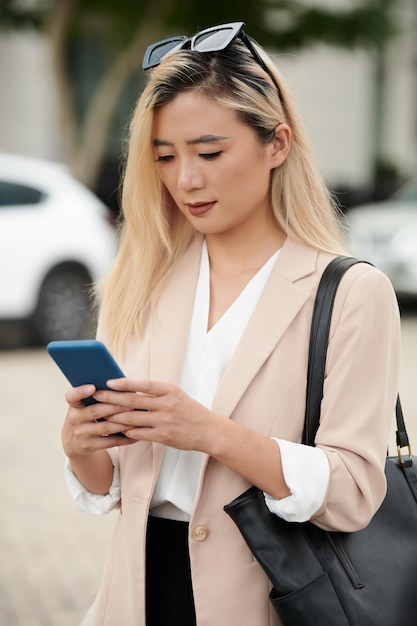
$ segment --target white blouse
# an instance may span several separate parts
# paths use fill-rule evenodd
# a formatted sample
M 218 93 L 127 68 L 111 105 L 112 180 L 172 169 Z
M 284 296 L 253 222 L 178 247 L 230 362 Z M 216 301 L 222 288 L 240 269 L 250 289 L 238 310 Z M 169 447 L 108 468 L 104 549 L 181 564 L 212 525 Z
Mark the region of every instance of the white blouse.
M 202 250 L 201 260 L 192 316 L 180 386 L 188 395 L 210 409 L 217 388 L 225 368 L 239 341 L 255 308 L 279 254 L 279 250 L 274 254 L 248 283 L 235 301 L 211 329 L 207 332 L 210 291 L 210 269 L 207 249 L 204 243 Z M 280 448 L 284 477 L 291 492 L 290 496 L 279 501 L 265 494 L 266 504 L 272 512 L 289 521 L 306 521 L 320 508 L 327 490 L 330 470 L 326 454 L 319 449 L 278 439 L 274 439 Z M 168 446 L 151 502 L 151 515 L 188 521 L 192 512 L 203 455 L 199 452 L 178 450 Z M 80 509 L 86 512 L 99 515 L 106 513 L 116 506 L 120 499 L 120 483 L 118 463 L 110 448 L 109 453 L 115 468 L 113 482 L 107 495 L 101 496 L 88 492 L 73 474 L 68 459 L 66 465 L 66 479 L 71 494 Z

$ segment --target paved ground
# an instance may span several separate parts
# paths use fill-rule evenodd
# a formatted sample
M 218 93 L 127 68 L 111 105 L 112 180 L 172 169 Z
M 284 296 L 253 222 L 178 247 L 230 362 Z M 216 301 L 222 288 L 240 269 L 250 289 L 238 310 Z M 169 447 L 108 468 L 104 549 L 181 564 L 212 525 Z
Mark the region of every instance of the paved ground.
M 76 626 L 92 600 L 98 584 L 107 546 L 115 519 L 114 514 L 97 518 L 78 512 L 67 493 L 63 478 L 63 455 L 60 445 L 60 430 L 65 408 L 63 396 L 67 383 L 43 349 L 13 349 L 0 350 L 0 409 L 1 425 L 0 448 L 1 501 L 0 510 L 0 626 Z M 403 364 L 401 390 L 404 408 L 412 443 L 417 452 L 417 317 L 411 315 L 403 319 Z
M 115 519 L 113 514 L 103 517 L 94 517 L 79 512 L 67 494 L 63 478 L 63 454 L 60 447 L 60 428 L 65 409 L 63 394 L 68 385 L 47 354 L 42 350 L 0 351 L 0 413 L 1 417 L 0 458 L 1 493 L 0 518 L 0 626 L 76 626 L 92 600 L 98 584 L 105 551 Z

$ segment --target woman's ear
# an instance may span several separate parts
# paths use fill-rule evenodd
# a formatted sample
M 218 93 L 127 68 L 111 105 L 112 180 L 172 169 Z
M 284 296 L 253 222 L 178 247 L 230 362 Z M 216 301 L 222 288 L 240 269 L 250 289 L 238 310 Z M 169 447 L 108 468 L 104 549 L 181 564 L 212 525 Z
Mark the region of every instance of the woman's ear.
M 271 161 L 271 169 L 278 167 L 284 162 L 288 155 L 290 150 L 291 144 L 291 130 L 287 124 L 279 124 L 276 129 L 275 137 L 272 142 L 271 147 L 271 151 L 270 155 Z

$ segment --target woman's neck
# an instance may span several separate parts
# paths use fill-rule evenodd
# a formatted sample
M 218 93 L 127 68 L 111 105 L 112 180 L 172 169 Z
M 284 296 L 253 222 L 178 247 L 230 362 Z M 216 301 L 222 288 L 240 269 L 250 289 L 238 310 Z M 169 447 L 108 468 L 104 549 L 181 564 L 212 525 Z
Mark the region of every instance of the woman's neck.
M 250 236 L 246 241 L 234 242 L 228 242 L 216 237 L 207 237 L 206 241 L 210 262 L 210 298 L 208 320 L 208 331 L 212 328 L 236 299 L 249 282 L 283 244 L 286 236 L 283 231 L 272 230 L 261 242 Z
M 264 232 L 255 232 L 243 237 L 228 236 L 226 232 L 221 235 L 206 235 L 207 248 L 210 261 L 210 268 L 211 274 L 231 278 L 244 275 L 254 275 L 283 244 L 287 235 L 278 227 L 273 227 Z

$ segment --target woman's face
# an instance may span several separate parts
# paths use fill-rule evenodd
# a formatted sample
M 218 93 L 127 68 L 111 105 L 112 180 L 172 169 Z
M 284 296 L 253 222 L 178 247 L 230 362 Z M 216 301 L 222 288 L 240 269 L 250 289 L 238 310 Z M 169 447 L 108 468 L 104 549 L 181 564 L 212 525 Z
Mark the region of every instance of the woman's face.
M 155 111 L 153 127 L 153 148 L 157 171 L 163 183 L 179 209 L 198 231 L 208 235 L 219 234 L 236 230 L 246 232 L 261 220 L 271 223 L 270 182 L 271 170 L 284 161 L 289 149 L 289 136 L 285 130 L 282 138 L 279 131 L 275 140 L 267 144 L 261 144 L 253 130 L 239 119 L 234 111 L 196 92 L 185 92 L 177 96 L 172 101 Z

